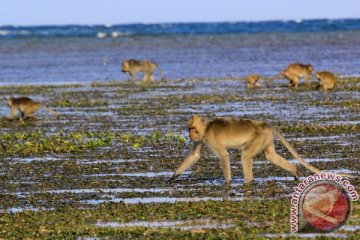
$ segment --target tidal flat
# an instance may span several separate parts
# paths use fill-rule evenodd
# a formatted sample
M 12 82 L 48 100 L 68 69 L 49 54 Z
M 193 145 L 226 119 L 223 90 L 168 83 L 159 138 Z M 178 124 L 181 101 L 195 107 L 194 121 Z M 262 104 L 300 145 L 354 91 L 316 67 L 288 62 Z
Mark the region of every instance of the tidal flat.
M 353 209 L 347 224 L 335 232 L 324 234 L 290 234 L 290 197 L 297 183 L 288 173 L 265 160 L 264 154 L 259 154 L 254 160 L 254 182 L 250 185 L 244 185 L 240 151 L 230 150 L 231 167 L 233 176 L 231 197 L 225 201 L 222 172 L 217 157 L 206 148 L 200 161 L 173 183 L 166 182 L 192 148 L 187 135 L 187 121 L 193 114 L 198 113 L 210 119 L 216 116 L 233 116 L 267 121 L 284 135 L 306 161 L 323 170 L 360 175 L 360 77 L 339 78 L 337 90 L 325 92 L 306 87 L 303 81 L 298 90 L 288 89 L 286 80 L 263 81 L 260 89 L 247 90 L 244 79 L 230 78 L 199 78 L 173 79 L 152 84 L 126 81 L 94 82 L 90 84 L 11 86 L 0 87 L 1 98 L 12 96 L 28 96 L 45 104 L 61 114 L 55 117 L 42 110 L 36 115 L 36 119 L 23 122 L 8 121 L 6 117 L 10 112 L 4 101 L 0 108 L 0 239 L 47 239 L 51 238 L 84 239 L 131 239 L 194 238 L 201 239 L 280 238 L 297 239 L 311 237 L 326 239 L 348 238 L 360 239 L 360 202 L 352 202 Z M 297 162 L 277 140 L 276 147 L 280 153 L 292 162 Z M 311 174 L 304 167 L 300 167 L 302 178 Z M 360 182 L 358 178 L 350 181 L 358 190 Z

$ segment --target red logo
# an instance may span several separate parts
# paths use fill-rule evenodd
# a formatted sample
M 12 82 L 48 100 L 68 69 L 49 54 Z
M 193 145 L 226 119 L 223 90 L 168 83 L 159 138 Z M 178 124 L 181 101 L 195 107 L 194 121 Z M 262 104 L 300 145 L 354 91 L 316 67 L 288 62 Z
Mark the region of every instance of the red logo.
M 304 193 L 302 197 L 300 209 L 301 209 L 304 220 L 311 226 L 317 230 L 321 231 L 326 232 L 332 231 L 341 227 L 346 221 L 350 214 L 351 209 L 350 200 L 347 194 L 343 188 L 337 184 L 327 181 L 322 181 L 314 184 L 304 191 Z

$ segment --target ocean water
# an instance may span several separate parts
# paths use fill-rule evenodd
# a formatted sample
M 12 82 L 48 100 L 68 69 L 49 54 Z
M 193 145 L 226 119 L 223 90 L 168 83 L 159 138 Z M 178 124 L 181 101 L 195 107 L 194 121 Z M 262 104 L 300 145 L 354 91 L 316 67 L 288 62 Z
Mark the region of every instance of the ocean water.
M 122 81 L 130 78 L 126 75 L 120 72 L 120 63 L 125 59 L 130 58 L 154 60 L 160 65 L 167 79 L 192 78 L 204 78 L 241 77 L 251 73 L 257 73 L 267 76 L 275 75 L 292 62 L 312 63 L 316 70 L 329 70 L 339 75 L 352 76 L 360 76 L 360 19 L 350 19 L 348 20 L 330 20 L 288 21 L 221 23 L 140 24 L 105 26 L 46 26 L 28 27 L 0 26 L 0 85 L 19 84 L 53 84 L 103 82 L 116 80 Z

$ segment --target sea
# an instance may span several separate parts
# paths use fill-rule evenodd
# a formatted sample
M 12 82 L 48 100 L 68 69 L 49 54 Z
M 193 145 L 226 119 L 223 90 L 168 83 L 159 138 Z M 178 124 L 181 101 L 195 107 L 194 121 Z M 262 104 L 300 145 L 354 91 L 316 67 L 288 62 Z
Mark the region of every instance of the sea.
M 215 78 L 242 77 L 252 73 L 258 73 L 264 76 L 275 76 L 291 62 L 311 63 L 316 71 L 329 70 L 340 76 L 360 76 L 360 19 L 346 19 L 332 20 L 322 19 L 315 20 L 247 22 L 183 23 L 148 24 L 104 25 L 25 26 L 0 26 L 0 85 L 39 84 L 68 84 L 117 81 L 126 81 L 130 78 L 120 71 L 120 65 L 123 60 L 130 58 L 152 60 L 158 63 L 167 79 Z M 157 71 L 154 78 L 159 78 Z

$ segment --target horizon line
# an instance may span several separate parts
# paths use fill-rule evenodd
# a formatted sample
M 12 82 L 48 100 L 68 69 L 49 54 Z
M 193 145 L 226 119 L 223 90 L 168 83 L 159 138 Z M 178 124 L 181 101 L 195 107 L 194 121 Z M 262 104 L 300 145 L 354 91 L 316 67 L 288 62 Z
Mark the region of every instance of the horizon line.
M 347 17 L 345 18 L 307 18 L 287 19 L 283 19 L 261 20 L 238 20 L 232 21 L 234 20 L 222 21 L 224 20 L 218 21 L 179 21 L 157 22 L 149 22 L 115 23 L 93 23 L 95 24 L 88 23 L 84 24 L 80 23 L 75 23 L 53 24 L 34 24 L 30 25 L 22 24 L 10 24 L 0 25 L 0 28 L 5 27 L 41 27 L 39 26 L 45 27 L 68 26 L 104 26 L 109 27 L 121 25 L 144 25 L 179 24 L 201 24 L 224 23 L 246 23 L 277 22 L 289 22 L 294 21 L 292 22 L 300 23 L 304 21 L 312 21 L 329 20 L 333 21 L 350 20 L 360 20 L 360 17 Z

